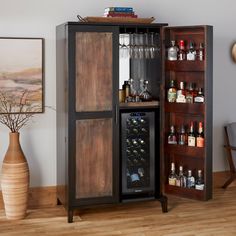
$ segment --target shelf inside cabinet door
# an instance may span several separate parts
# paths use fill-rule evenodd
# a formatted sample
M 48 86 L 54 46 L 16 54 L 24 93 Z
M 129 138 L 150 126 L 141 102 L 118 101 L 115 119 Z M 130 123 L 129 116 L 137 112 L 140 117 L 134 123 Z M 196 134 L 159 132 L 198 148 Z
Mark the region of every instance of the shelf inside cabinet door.
M 168 194 L 172 194 L 183 197 L 196 199 L 197 200 L 204 200 L 204 190 L 197 190 L 193 188 L 183 188 L 176 186 L 174 186 L 166 184 L 165 188 L 165 192 Z
M 204 158 L 204 148 L 196 147 L 191 147 L 186 145 L 170 144 L 166 144 L 165 151 L 167 153 L 178 153 L 178 155 L 180 155 L 185 156 L 189 158 L 189 157 L 198 158 Z
M 166 59 L 165 68 L 168 71 L 184 71 L 189 72 L 187 71 L 194 72 L 203 72 L 205 69 L 204 65 L 204 61 L 186 61 L 188 60 L 180 61 L 167 61 Z
M 204 114 L 204 110 L 205 108 L 204 103 L 172 103 L 166 102 L 165 105 L 165 112 L 178 113 L 183 113 L 188 114 L 199 115 Z

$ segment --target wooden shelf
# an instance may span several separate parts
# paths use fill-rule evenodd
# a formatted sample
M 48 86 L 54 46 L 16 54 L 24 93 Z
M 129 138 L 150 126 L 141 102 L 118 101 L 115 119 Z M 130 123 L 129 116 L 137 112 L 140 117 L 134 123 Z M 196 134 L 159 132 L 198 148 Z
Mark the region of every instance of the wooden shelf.
M 193 188 L 189 189 L 190 188 L 183 188 L 175 186 L 173 186 L 166 184 L 165 187 L 165 191 L 167 194 L 171 194 L 182 197 L 194 199 L 199 200 L 205 200 L 204 197 L 204 190 L 197 190 Z
M 182 145 L 166 144 L 165 147 L 165 152 L 169 154 L 172 153 L 173 153 L 184 156 L 196 158 L 204 158 L 204 148 L 196 147 L 191 147 L 186 145 Z
M 189 114 L 200 115 L 204 114 L 205 104 L 203 103 L 172 103 L 166 102 L 165 105 L 165 112 L 180 113 L 185 113 Z
M 159 107 L 159 101 L 152 101 L 148 102 L 132 102 L 124 103 L 120 103 L 120 108 L 123 109 L 141 108 L 152 108 Z
M 165 69 L 168 71 L 183 71 L 189 72 L 187 71 L 194 72 L 203 72 L 205 70 L 204 65 L 204 61 L 166 61 L 165 64 Z

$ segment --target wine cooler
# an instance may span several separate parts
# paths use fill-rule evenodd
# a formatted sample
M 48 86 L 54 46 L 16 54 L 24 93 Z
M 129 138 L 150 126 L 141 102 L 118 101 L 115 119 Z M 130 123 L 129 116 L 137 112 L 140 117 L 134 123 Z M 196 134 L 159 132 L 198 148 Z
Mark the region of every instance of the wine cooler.
M 150 194 L 154 194 L 155 182 L 154 183 L 155 169 L 154 157 L 155 155 L 155 135 L 154 137 L 155 129 L 155 112 L 139 112 L 135 111 L 137 112 L 121 113 L 121 129 L 122 161 L 122 193 L 123 197 L 128 196 L 137 196 L 137 197 L 146 193 Z

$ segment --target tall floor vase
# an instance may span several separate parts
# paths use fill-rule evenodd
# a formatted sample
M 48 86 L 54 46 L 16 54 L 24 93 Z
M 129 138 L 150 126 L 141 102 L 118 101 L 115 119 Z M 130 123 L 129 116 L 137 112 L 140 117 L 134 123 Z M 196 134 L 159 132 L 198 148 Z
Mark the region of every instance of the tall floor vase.
M 2 164 L 1 179 L 1 186 L 3 197 L 4 204 L 5 208 L 6 217 L 13 220 L 22 219 L 26 216 L 27 206 L 28 201 L 29 179 L 29 171 L 28 164 L 20 145 L 19 138 L 19 133 L 9 133 L 9 146 Z

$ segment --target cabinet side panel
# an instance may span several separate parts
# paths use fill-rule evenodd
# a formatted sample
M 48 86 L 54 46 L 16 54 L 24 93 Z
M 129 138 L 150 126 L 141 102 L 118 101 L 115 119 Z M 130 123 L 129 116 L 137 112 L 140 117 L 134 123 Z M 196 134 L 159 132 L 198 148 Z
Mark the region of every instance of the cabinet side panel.
M 112 139 L 112 118 L 106 118 L 104 119 L 96 119 L 80 120 L 76 121 L 76 199 L 108 196 L 112 196 Z
M 108 111 L 112 110 L 112 52 L 112 33 L 104 32 L 77 32 L 76 35 L 76 112 L 97 111 Z
M 57 38 L 56 43 L 56 72 L 57 80 L 56 87 L 57 93 L 56 116 L 57 138 L 57 197 L 62 204 L 67 207 L 68 201 L 68 177 L 67 179 L 68 171 L 67 172 L 68 165 L 68 149 L 67 145 L 68 135 L 68 119 L 67 104 L 68 100 L 67 95 L 67 82 L 68 84 L 67 69 L 68 66 L 67 61 L 67 29 L 66 25 L 57 26 L 56 37 Z

